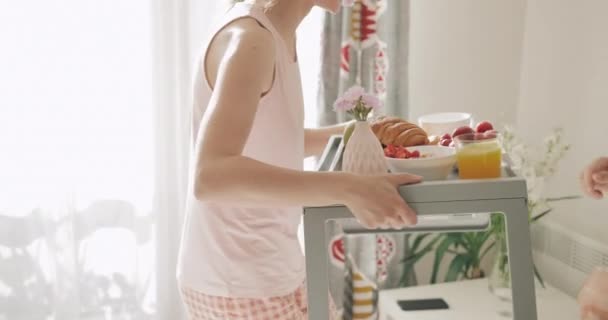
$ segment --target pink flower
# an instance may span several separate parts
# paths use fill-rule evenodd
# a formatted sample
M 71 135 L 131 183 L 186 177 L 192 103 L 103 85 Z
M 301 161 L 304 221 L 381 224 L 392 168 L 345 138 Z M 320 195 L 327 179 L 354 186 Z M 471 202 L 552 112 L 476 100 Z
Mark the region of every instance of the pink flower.
M 342 1 L 343 5 L 343 6 L 348 7 L 350 7 L 354 5 L 354 0 L 344 0 Z
M 353 86 L 344 93 L 342 97 L 343 98 L 347 100 L 352 101 L 353 103 L 360 99 L 365 93 L 365 90 L 360 86 Z
M 366 107 L 370 108 L 374 110 L 378 110 L 378 109 L 382 108 L 383 104 L 381 100 L 376 96 L 372 94 L 366 93 L 362 95 L 362 100 Z
M 334 110 L 337 111 L 348 111 L 353 109 L 356 105 L 356 101 L 354 101 L 348 100 L 343 97 L 340 98 L 335 101 L 334 106 Z

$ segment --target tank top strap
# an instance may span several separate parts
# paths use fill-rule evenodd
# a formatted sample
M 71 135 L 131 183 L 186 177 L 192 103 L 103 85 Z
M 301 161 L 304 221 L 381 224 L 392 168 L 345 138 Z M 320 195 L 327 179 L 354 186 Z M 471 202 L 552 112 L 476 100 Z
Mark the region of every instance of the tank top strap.
M 261 26 L 270 31 L 273 36 L 275 46 L 277 61 L 281 66 L 290 64 L 293 59 L 290 55 L 287 45 L 283 38 L 273 24 L 266 15 L 262 6 L 256 4 L 246 3 L 240 3 L 235 6 L 244 7 L 244 11 L 245 11 L 247 15 L 255 19 Z

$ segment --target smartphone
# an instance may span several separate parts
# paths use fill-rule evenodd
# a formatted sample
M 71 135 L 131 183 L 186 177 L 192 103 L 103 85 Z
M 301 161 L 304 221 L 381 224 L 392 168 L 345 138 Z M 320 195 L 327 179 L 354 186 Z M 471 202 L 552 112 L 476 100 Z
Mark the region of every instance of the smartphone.
M 449 309 L 449 307 L 445 300 L 439 298 L 437 299 L 430 299 L 408 300 L 401 300 L 397 301 L 400 308 L 405 311 L 412 311 L 435 310 L 440 310 Z

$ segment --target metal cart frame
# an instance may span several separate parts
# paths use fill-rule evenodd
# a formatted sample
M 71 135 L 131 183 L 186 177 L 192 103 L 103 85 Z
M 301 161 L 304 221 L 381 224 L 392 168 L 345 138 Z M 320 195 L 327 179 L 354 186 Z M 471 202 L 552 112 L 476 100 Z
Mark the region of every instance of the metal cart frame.
M 326 223 L 331 220 L 342 219 L 345 233 L 379 233 L 441 231 L 457 231 L 478 230 L 486 228 L 489 220 L 484 224 L 478 213 L 502 212 L 505 216 L 507 242 L 512 286 L 513 320 L 537 320 L 533 266 L 527 203 L 527 189 L 525 180 L 515 176 L 507 165 L 501 179 L 473 180 L 463 180 L 453 179 L 445 181 L 425 182 L 417 185 L 403 186 L 399 190 L 401 195 L 418 214 L 420 222 L 418 226 L 400 230 L 369 230 L 358 224 L 346 206 L 315 207 L 304 208 L 304 229 L 309 309 L 309 319 L 329 319 L 328 296 L 328 264 Z M 335 170 L 339 167 L 341 155 L 341 136 L 334 136 L 330 141 L 324 153 L 319 167 L 321 171 Z M 439 216 L 449 216 L 443 223 L 437 225 L 437 219 L 432 219 Z M 425 220 L 435 222 L 425 224 Z

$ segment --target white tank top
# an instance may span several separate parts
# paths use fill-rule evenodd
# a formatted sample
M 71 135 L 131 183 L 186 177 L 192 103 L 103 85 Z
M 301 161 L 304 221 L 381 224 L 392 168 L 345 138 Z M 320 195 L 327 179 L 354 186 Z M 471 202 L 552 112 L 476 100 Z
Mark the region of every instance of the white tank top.
M 194 199 L 191 181 L 178 261 L 177 276 L 181 284 L 209 295 L 247 298 L 280 296 L 293 292 L 305 280 L 305 265 L 297 235 L 302 213 L 302 207 L 286 207 L 252 208 L 233 205 L 229 203 L 204 203 Z M 297 170 L 303 170 L 304 146 L 304 122 L 303 99 L 298 64 L 290 58 L 284 41 L 259 6 L 241 3 L 234 6 L 213 31 L 212 36 L 234 20 L 245 17 L 251 17 L 271 32 L 274 38 L 276 51 L 275 78 L 272 88 L 261 100 L 244 151 L 245 156 L 276 166 Z M 203 116 L 211 97 L 212 90 L 206 79 L 204 56 L 198 66 L 194 84 L 193 137 L 197 136 Z

